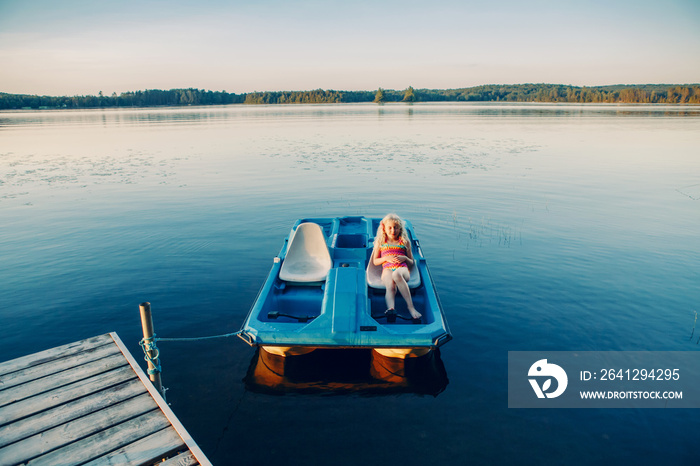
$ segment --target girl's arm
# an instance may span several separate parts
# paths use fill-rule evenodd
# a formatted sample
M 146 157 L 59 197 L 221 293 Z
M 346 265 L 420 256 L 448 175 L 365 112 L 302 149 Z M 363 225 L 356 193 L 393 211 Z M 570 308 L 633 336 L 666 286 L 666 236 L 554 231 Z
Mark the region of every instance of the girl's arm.
M 386 262 L 386 258 L 383 258 L 379 257 L 380 252 L 378 247 L 375 245 L 372 255 L 372 261 L 374 265 L 380 265 Z
M 409 260 L 409 265 L 415 265 L 415 260 L 412 253 L 412 244 L 410 239 L 408 240 L 407 251 L 407 256 L 410 261 Z

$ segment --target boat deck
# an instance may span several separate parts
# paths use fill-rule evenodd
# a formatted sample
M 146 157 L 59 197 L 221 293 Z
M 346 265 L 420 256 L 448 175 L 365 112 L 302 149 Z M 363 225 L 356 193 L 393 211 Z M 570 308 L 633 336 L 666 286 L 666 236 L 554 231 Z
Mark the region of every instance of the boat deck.
M 203 465 L 211 464 L 184 428 L 115 333 L 109 333 L 5 362 L 0 364 L 0 465 L 124 464 Z

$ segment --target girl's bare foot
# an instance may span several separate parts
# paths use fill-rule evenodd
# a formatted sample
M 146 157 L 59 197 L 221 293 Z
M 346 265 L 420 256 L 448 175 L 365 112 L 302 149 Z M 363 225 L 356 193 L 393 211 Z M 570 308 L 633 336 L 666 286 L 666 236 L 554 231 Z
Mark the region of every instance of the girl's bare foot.
M 414 307 L 413 309 L 409 309 L 409 312 L 412 318 L 414 319 L 418 319 L 422 317 L 422 313 L 421 315 Z

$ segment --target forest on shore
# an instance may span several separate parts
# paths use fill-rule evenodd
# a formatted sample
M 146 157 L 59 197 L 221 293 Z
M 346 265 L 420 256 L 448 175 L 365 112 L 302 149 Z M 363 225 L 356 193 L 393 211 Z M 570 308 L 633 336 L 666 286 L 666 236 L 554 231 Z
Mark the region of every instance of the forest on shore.
M 343 91 L 318 89 L 309 91 L 274 91 L 237 94 L 224 91 L 211 91 L 195 89 L 147 90 L 108 95 L 66 96 L 61 97 L 0 93 L 0 109 L 62 109 L 130 107 L 248 104 L 277 104 L 387 102 L 526 102 L 579 103 L 641 103 L 664 104 L 700 104 L 700 84 L 682 85 L 651 84 L 647 85 L 620 85 L 589 87 L 549 84 L 521 84 L 517 85 L 487 85 L 456 89 L 416 89 L 412 87 L 402 90 L 378 89 L 374 91 Z

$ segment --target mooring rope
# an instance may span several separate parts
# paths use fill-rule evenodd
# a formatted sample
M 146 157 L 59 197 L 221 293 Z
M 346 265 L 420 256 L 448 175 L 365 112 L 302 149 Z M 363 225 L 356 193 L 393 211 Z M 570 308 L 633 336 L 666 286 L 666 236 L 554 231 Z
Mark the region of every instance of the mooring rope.
M 243 331 L 239 330 L 239 331 L 231 333 L 220 335 L 202 337 L 182 338 L 156 338 L 157 341 L 193 341 L 213 339 L 230 337 L 231 336 L 237 336 Z
M 159 359 L 159 351 L 155 344 L 156 338 L 155 333 L 152 337 L 148 338 L 143 338 L 139 343 L 143 350 L 145 355 L 144 359 L 149 363 L 149 369 L 147 371 L 149 375 L 153 375 L 161 372 L 161 367 Z M 152 364 L 153 368 L 150 368 Z
M 149 338 L 143 338 L 139 343 L 144 352 L 144 360 L 154 366 L 153 369 L 148 369 L 148 374 L 153 375 L 161 372 L 161 367 L 159 359 L 159 351 L 156 345 L 156 341 L 196 341 L 230 337 L 239 335 L 242 331 L 240 330 L 236 332 L 226 334 L 202 337 L 180 338 L 161 338 L 156 336 L 156 334 Z

